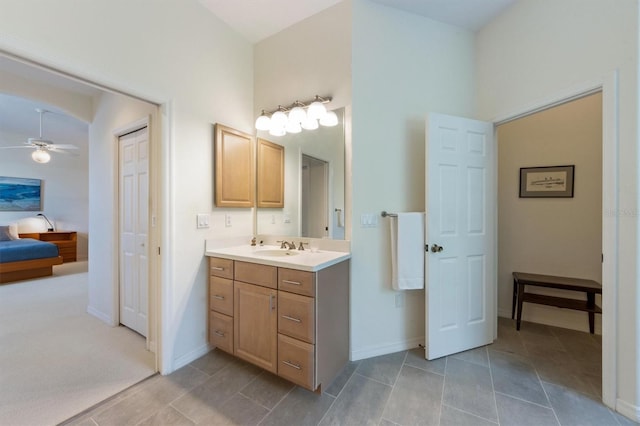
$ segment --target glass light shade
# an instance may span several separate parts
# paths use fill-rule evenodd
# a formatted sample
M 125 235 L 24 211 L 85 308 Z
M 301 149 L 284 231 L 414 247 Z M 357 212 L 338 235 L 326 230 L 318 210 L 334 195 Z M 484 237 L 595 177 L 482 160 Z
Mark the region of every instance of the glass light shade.
M 258 130 L 269 130 L 270 128 L 270 124 L 271 120 L 268 116 L 263 114 L 259 116 L 256 120 L 255 124 L 255 128 Z
M 318 128 L 318 122 L 316 119 L 312 119 L 308 117 L 305 121 L 301 123 L 301 127 L 304 129 L 309 130 L 314 130 Z
M 332 127 L 337 125 L 338 123 L 338 118 L 334 111 L 327 111 L 327 113 L 322 117 L 321 117 L 319 121 L 320 125 L 325 126 Z
M 302 131 L 301 124 L 298 122 L 292 121 L 290 120 L 287 125 L 285 129 L 287 133 L 291 133 L 296 134 L 294 133 L 299 133 Z
M 306 118 L 307 117 L 307 113 L 305 111 L 302 107 L 297 106 L 292 109 L 289 113 L 289 121 L 292 122 L 299 123 L 303 122 Z
M 309 105 L 307 113 L 307 117 L 314 120 L 317 120 L 323 117 L 326 113 L 326 108 L 323 103 L 319 101 L 315 101 Z
M 288 118 L 286 114 L 282 111 L 278 111 L 274 112 L 271 118 L 271 128 L 275 128 L 274 127 L 278 128 L 286 126 L 288 122 Z
M 273 136 L 284 136 L 286 133 L 285 126 L 287 122 L 285 120 L 285 125 L 276 125 L 278 124 L 274 122 L 273 118 L 271 121 L 271 125 L 269 129 L 269 134 Z
M 33 151 L 31 156 L 34 161 L 40 163 L 48 163 L 50 160 L 50 155 L 46 150 L 38 149 L 34 151 Z

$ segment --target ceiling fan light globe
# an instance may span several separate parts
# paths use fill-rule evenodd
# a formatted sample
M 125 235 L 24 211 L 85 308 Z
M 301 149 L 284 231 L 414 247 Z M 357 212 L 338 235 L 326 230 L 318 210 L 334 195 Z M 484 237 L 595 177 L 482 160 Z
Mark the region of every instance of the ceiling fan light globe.
M 38 163 L 48 163 L 50 160 L 50 155 L 46 150 L 38 149 L 34 151 L 33 151 L 31 156 L 34 161 Z

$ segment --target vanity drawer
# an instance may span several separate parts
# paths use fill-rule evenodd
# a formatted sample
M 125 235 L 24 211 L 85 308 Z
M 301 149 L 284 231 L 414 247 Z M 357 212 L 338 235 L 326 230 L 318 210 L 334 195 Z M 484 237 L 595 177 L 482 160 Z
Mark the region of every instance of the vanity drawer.
M 233 279 L 234 264 L 234 260 L 213 257 L 209 257 L 209 265 L 210 275 L 229 279 Z
M 278 273 L 278 289 L 311 297 L 315 297 L 315 272 L 310 272 L 284 268 L 279 268 Z
M 209 305 L 212 310 L 231 316 L 233 316 L 233 280 L 210 275 L 209 282 Z
M 229 353 L 233 354 L 234 350 L 233 345 L 233 318 L 214 311 L 209 311 L 209 342 L 216 347 Z
M 273 266 L 237 261 L 235 261 L 234 272 L 235 280 L 258 285 L 275 289 L 277 288 L 277 279 L 278 273 L 277 268 Z
M 279 291 L 278 294 L 278 332 L 294 338 L 302 340 L 309 343 L 315 343 L 315 299 L 310 297 Z
M 315 390 L 314 375 L 314 364 L 315 358 L 313 345 L 279 334 L 278 337 L 278 374 L 279 376 L 310 390 Z

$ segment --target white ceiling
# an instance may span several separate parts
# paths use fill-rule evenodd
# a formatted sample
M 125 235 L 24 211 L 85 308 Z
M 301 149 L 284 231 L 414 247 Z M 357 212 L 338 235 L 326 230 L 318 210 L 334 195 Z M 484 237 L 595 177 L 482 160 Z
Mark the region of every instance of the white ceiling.
M 344 0 L 198 0 L 215 15 L 251 42 L 256 43 L 286 28 Z M 424 16 L 439 21 L 474 31 L 478 30 L 503 11 L 518 0 L 370 0 L 381 4 Z

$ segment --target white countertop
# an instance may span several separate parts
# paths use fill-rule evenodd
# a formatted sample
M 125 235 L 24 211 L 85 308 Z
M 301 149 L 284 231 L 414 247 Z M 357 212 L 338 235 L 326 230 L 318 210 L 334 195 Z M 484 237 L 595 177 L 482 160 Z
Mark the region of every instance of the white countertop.
M 266 250 L 274 250 L 286 252 L 286 249 L 280 249 L 279 246 L 251 246 L 248 244 L 239 246 L 205 249 L 205 256 L 217 257 L 234 260 L 250 262 L 267 265 L 313 272 L 318 271 L 351 258 L 351 253 L 344 252 L 321 250 L 314 252 L 307 250 L 302 251 L 296 250 L 291 250 L 294 254 L 290 255 L 276 256 L 263 255 L 259 252 Z

